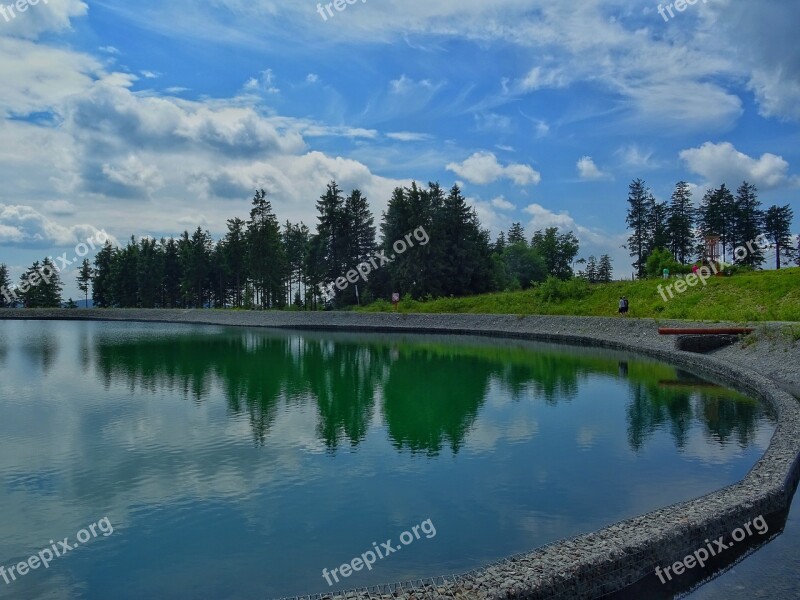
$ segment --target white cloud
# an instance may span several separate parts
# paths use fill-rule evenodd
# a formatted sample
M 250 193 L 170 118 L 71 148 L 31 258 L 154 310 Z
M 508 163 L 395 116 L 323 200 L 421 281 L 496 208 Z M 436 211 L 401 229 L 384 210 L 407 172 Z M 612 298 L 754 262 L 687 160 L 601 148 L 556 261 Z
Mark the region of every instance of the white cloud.
M 76 214 L 76 207 L 71 202 L 64 200 L 51 200 L 45 202 L 43 206 L 46 211 L 54 215 L 61 216 L 70 216 Z
M 591 255 L 600 256 L 604 254 L 609 254 L 613 262 L 615 270 L 621 274 L 626 272 L 630 259 L 628 253 L 622 246 L 627 238 L 628 233 L 609 234 L 595 228 L 588 227 L 580 224 L 566 211 L 554 212 L 537 203 L 529 204 L 523 211 L 532 216 L 526 227 L 526 232 L 531 233 L 551 227 L 557 227 L 561 233 L 572 231 L 580 241 L 580 249 L 579 256 L 587 257 Z
M 471 183 L 478 185 L 485 185 L 503 178 L 509 179 L 519 186 L 538 185 L 541 180 L 541 174 L 528 165 L 516 163 L 504 167 L 498 162 L 497 158 L 493 153 L 484 151 L 475 153 L 461 163 L 452 162 L 446 165 L 446 169 L 453 172 Z
M 502 132 L 512 131 L 513 125 L 511 118 L 507 116 L 491 112 L 487 113 L 479 113 L 474 115 L 477 131 Z
M 316 124 L 309 124 L 301 127 L 302 134 L 307 137 L 336 137 L 357 138 L 374 139 L 378 138 L 379 134 L 377 130 L 342 126 L 327 126 Z
M 642 148 L 636 144 L 630 144 L 620 148 L 614 153 L 620 160 L 623 166 L 630 169 L 651 169 L 658 166 L 656 162 L 653 158 L 654 152 L 651 150 Z
M 4 82 L 0 87 L 0 117 L 11 114 L 18 115 L 26 115 L 36 112 L 50 111 L 53 107 L 62 105 L 66 98 L 74 94 L 80 94 L 95 85 L 94 79 L 105 75 L 101 63 L 92 57 L 66 49 L 48 47 L 26 40 L 0 37 L 0 81 Z
M 280 93 L 280 89 L 274 85 L 275 77 L 272 69 L 266 69 L 260 73 L 259 78 L 250 78 L 245 84 L 243 89 L 247 92 L 263 92 L 267 94 L 276 94 Z
M 36 39 L 43 34 L 53 32 L 60 32 L 71 28 L 71 22 L 74 18 L 85 16 L 88 11 L 88 5 L 80 0 L 50 0 L 50 2 L 43 2 L 37 5 L 28 5 L 24 15 L 18 14 L 12 18 L 0 20 L 3 35 L 21 38 Z
M 753 158 L 739 151 L 729 142 L 718 143 L 706 142 L 702 146 L 681 151 L 679 156 L 693 173 L 703 176 L 710 185 L 719 185 L 724 182 L 730 187 L 735 187 L 744 180 L 754 184 L 761 189 L 775 188 L 792 183 L 797 183 L 797 178 L 788 176 L 789 163 L 780 156 L 770 153 L 765 153 L 759 158 Z
M 578 160 L 576 165 L 579 175 L 582 180 L 595 180 L 608 179 L 610 176 L 599 169 L 590 156 L 583 156 Z
M 533 91 L 545 88 L 563 88 L 568 84 L 568 80 L 565 74 L 561 69 L 553 68 L 544 68 L 540 66 L 536 66 L 529 71 L 525 77 L 521 79 L 520 86 L 523 91 Z
M 386 134 L 386 137 L 395 140 L 403 142 L 412 142 L 432 140 L 432 136 L 428 134 L 411 132 L 391 132 Z
M 102 165 L 102 172 L 107 176 L 108 180 L 126 187 L 136 189 L 150 195 L 164 186 L 164 179 L 157 166 L 150 164 L 145 164 L 138 156 L 130 155 L 115 164 L 106 163 Z
M 516 206 L 512 203 L 506 200 L 503 196 L 495 197 L 491 202 L 492 206 L 500 210 L 505 211 L 511 211 L 516 209 Z
M 402 74 L 400 78 L 389 81 L 389 86 L 391 93 L 399 95 L 406 95 L 421 92 L 428 94 L 435 91 L 441 87 L 444 83 L 434 83 L 427 79 L 416 81 Z
M 67 226 L 59 224 L 49 219 L 30 206 L 22 205 L 9 205 L 0 203 L 0 245 L 14 245 L 23 247 L 38 248 L 68 247 L 73 246 L 95 234 L 100 230 L 92 225 L 86 224 Z

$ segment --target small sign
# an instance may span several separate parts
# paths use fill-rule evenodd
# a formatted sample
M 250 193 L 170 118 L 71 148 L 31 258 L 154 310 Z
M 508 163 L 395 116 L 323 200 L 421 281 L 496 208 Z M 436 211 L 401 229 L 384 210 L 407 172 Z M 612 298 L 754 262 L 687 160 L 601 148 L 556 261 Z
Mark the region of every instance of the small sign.
M 400 300 L 400 294 L 398 293 L 393 293 L 392 296 L 392 303 L 395 310 L 397 310 L 398 304 Z

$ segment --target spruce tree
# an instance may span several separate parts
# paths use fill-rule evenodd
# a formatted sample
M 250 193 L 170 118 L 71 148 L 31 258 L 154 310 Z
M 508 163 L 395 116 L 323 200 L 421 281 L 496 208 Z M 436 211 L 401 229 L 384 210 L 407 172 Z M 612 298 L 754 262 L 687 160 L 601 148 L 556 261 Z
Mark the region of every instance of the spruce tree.
M 655 201 L 649 189 L 641 179 L 636 179 L 629 185 L 628 203 L 629 205 L 625 222 L 632 231 L 628 239 L 628 248 L 631 256 L 635 258 L 632 264 L 636 272 L 638 278 L 642 279 L 646 278 L 646 263 L 651 243 L 651 231 L 652 221 L 650 212 Z
M 682 264 L 689 264 L 694 253 L 694 230 L 695 210 L 692 203 L 692 195 L 689 186 L 686 182 L 682 181 L 677 183 L 671 198 L 668 210 L 667 227 L 669 242 L 668 246 L 674 257 Z
M 527 241 L 525 237 L 525 231 L 523 227 L 520 222 L 514 222 L 508 232 L 507 237 L 508 245 L 521 243 L 527 245 Z
M 764 225 L 764 233 L 776 252 L 776 269 L 780 270 L 782 265 L 781 260 L 782 254 L 789 261 L 797 254 L 797 250 L 793 246 L 793 240 L 790 228 L 793 220 L 793 212 L 789 204 L 782 207 L 773 206 L 768 209 L 765 214 Z
M 733 226 L 735 206 L 735 201 L 733 195 L 724 183 L 717 190 L 708 190 L 702 199 L 698 214 L 697 226 L 698 234 L 698 254 L 705 258 L 705 237 L 712 236 L 719 236 L 722 248 L 722 259 L 725 263 L 733 247 Z
M 7 265 L 0 263 L 0 308 L 5 308 L 11 305 L 14 301 L 14 299 L 11 288 L 11 284 Z
M 227 232 L 224 238 L 224 258 L 227 270 L 232 278 L 230 284 L 233 294 L 233 303 L 236 308 L 242 308 L 242 289 L 247 277 L 247 252 L 246 223 L 239 217 L 227 220 Z
M 612 262 L 608 254 L 603 254 L 600 259 L 599 265 L 597 269 L 597 281 L 601 283 L 610 283 L 613 278 L 613 273 Z
M 84 258 L 77 277 L 77 282 L 79 290 L 85 293 L 85 308 L 88 308 L 88 296 L 89 290 L 93 276 L 93 270 L 88 259 Z
M 740 252 L 739 256 L 735 256 L 737 264 L 742 264 L 756 268 L 761 266 L 764 261 L 763 251 L 755 241 L 764 232 L 764 216 L 758 196 L 757 188 L 745 180 L 737 190 L 734 211 L 732 241 L 734 248 L 742 247 L 746 249 L 746 253 Z
M 586 271 L 585 269 L 586 278 L 590 283 L 594 283 L 598 281 L 598 266 L 596 257 L 592 254 L 588 259 L 586 263 Z
M 92 291 L 93 305 L 96 307 L 107 308 L 113 306 L 112 294 L 113 294 L 111 275 L 112 263 L 116 252 L 110 241 L 107 241 L 103 247 L 95 256 L 92 283 Z
M 322 195 L 317 203 L 318 217 L 317 230 L 323 250 L 324 261 L 326 266 L 325 275 L 328 281 L 333 282 L 344 274 L 347 269 L 347 244 L 345 206 L 345 200 L 336 182 L 332 181 L 327 187 L 326 193 Z

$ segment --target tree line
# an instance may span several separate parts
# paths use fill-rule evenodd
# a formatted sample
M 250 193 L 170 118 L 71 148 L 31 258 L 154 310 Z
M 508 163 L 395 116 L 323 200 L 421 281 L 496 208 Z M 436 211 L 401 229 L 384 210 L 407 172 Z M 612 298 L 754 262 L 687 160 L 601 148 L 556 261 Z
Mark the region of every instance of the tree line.
M 735 255 L 735 249 L 764 236 L 776 253 L 776 268 L 779 269 L 793 259 L 800 265 L 800 238 L 795 244 L 791 232 L 793 212 L 790 206 L 772 206 L 764 210 L 758 196 L 757 188 L 745 180 L 734 193 L 724 184 L 705 193 L 698 208 L 694 206 L 691 189 L 687 182 L 678 182 L 668 202 L 658 202 L 643 180 L 637 178 L 629 185 L 628 204 L 626 222 L 631 232 L 627 246 L 634 261 L 632 265 L 638 278 L 659 275 L 661 267 L 671 263 L 678 269 L 706 258 L 706 237 L 718 237 L 721 261 L 753 269 L 761 268 L 765 261 L 763 249 L 755 246 L 743 256 Z
M 316 233 L 303 223 L 279 222 L 266 191 L 255 191 L 248 220 L 233 218 L 226 221 L 226 232 L 218 241 L 200 227 L 177 237 L 131 239 L 121 248 L 107 242 L 96 254 L 92 263 L 85 258 L 77 273 L 77 283 L 87 305 L 90 296 L 96 307 L 181 308 L 302 309 L 339 308 L 390 298 L 393 292 L 416 299 L 478 294 L 509 289 L 525 289 L 548 278 L 568 279 L 574 277 L 573 264 L 580 245 L 572 232 L 562 233 L 555 227 L 535 232 L 529 240 L 518 222 L 492 242 L 488 233 L 456 184 L 448 192 L 437 183 L 396 188 L 377 228 L 365 194 L 356 189 L 346 195 L 333 180 L 316 203 L 317 215 Z M 36 263 L 21 276 L 15 298 L 0 294 L 0 306 L 60 307 L 63 284 L 58 273 L 33 285 L 25 284 L 42 266 Z M 392 258 L 363 281 L 337 291 L 332 299 L 325 297 L 325 288 L 377 254 Z M 610 259 L 605 255 L 598 264 L 592 256 L 585 275 L 592 281 L 611 280 Z M 430 241 L 401 254 L 394 251 L 395 243 L 421 227 Z M 7 266 L 0 264 L 0 289 L 11 288 Z

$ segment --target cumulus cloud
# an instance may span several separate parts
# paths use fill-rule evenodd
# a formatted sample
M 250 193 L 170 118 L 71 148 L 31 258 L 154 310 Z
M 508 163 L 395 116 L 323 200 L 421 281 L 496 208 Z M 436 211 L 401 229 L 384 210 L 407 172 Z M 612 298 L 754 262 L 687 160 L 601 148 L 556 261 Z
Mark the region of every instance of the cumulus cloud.
M 44 209 L 49 213 L 58 216 L 70 216 L 75 214 L 77 208 L 72 203 L 66 200 L 51 200 L 44 203 Z
M 587 257 L 591 255 L 599 256 L 603 254 L 609 254 L 614 264 L 616 269 L 624 269 L 629 261 L 628 253 L 622 247 L 627 237 L 627 233 L 615 234 L 609 234 L 597 229 L 580 224 L 566 211 L 555 212 L 537 203 L 532 203 L 522 210 L 531 216 L 525 231 L 532 232 L 550 227 L 556 227 L 563 233 L 571 230 L 580 241 L 580 256 Z
M 71 21 L 75 18 L 85 16 L 88 11 L 88 5 L 80 0 L 50 0 L 48 3 L 42 2 L 35 5 L 28 5 L 23 15 L 16 12 L 16 16 L 0 21 L 2 25 L 2 35 L 31 39 L 35 39 L 46 33 L 63 31 L 71 28 Z M 6 9 L 7 15 L 10 10 Z
M 541 174 L 528 165 L 516 163 L 502 166 L 494 153 L 484 151 L 475 153 L 461 163 L 452 162 L 446 165 L 446 169 L 455 173 L 460 177 L 476 185 L 485 185 L 503 178 L 509 179 L 519 186 L 538 185 L 541 180 Z
M 512 203 L 506 200 L 502 195 L 491 200 L 491 204 L 496 208 L 503 211 L 510 211 L 515 210 L 516 206 Z
M 164 179 L 156 165 L 146 164 L 138 157 L 134 155 L 130 155 L 123 160 L 115 164 L 103 164 L 102 171 L 109 181 L 125 187 L 137 189 L 149 195 L 163 187 Z
M 95 234 L 100 230 L 91 224 L 84 224 L 68 226 L 57 223 L 49 219 L 30 206 L 24 205 L 9 205 L 0 203 L 0 246 L 15 246 L 31 248 L 71 247 Z
M 714 34 L 709 37 L 721 52 L 726 52 L 735 57 L 740 68 L 749 80 L 749 87 L 756 96 L 761 114 L 768 117 L 800 120 L 800 47 L 796 44 L 797 29 L 796 25 L 800 20 L 800 4 L 791 2 L 741 2 L 709 3 L 705 13 L 708 17 L 707 29 Z
M 789 163 L 780 156 L 770 153 L 765 153 L 759 158 L 753 158 L 737 150 L 732 144 L 727 142 L 717 143 L 707 142 L 697 148 L 692 148 L 681 151 L 679 155 L 686 165 L 692 172 L 704 177 L 710 185 L 725 183 L 732 187 L 745 180 L 763 189 L 775 188 L 791 183 L 797 184 L 798 178 L 789 176 Z
M 583 156 L 578 160 L 576 165 L 579 175 L 582 180 L 595 180 L 608 179 L 610 176 L 599 169 L 590 156 Z

